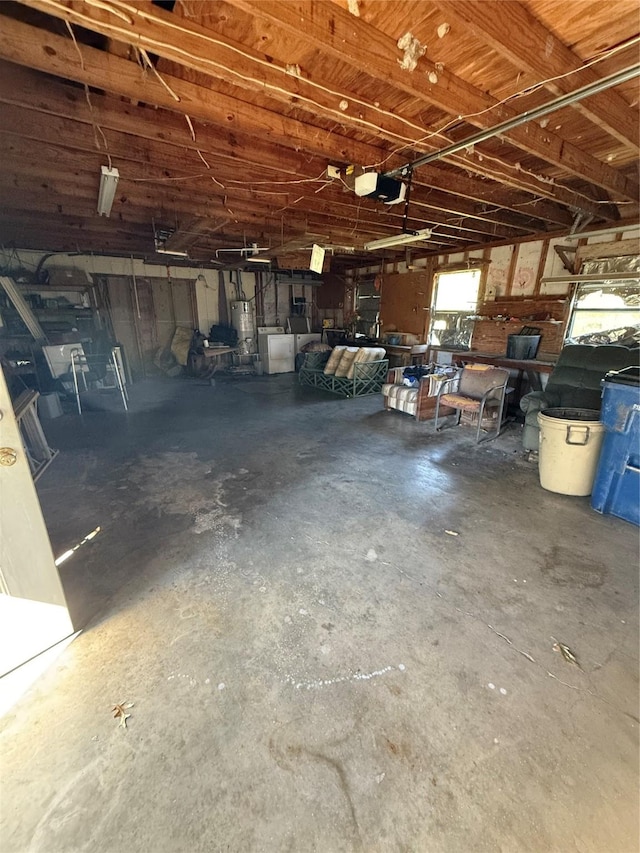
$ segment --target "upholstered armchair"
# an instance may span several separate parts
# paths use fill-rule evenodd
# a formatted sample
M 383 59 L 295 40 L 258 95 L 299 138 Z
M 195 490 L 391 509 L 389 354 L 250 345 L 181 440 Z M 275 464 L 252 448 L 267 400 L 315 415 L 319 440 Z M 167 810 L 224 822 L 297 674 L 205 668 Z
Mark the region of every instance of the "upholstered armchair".
M 457 413 L 456 425 L 460 423 L 461 412 L 467 412 L 477 417 L 476 443 L 479 442 L 485 414 L 495 411 L 496 419 L 495 433 L 489 435 L 489 439 L 494 439 L 500 434 L 509 375 L 508 370 L 487 365 L 466 365 L 459 378 L 443 383 L 438 392 L 436 405 L 435 430 L 440 431 L 443 425 L 439 424 L 440 406 L 446 406 L 455 409 Z M 458 382 L 458 390 L 453 390 L 451 386 L 454 382 Z

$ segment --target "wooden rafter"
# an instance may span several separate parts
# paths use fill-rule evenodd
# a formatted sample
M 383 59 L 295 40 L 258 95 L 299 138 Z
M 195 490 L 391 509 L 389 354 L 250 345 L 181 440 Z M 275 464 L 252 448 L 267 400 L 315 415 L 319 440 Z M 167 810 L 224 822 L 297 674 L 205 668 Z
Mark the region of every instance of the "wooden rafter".
M 492 43 L 435 2 L 360 3 L 361 18 L 345 10 L 346 0 L 203 0 L 196 4 L 178 2 L 171 13 L 146 0 L 24 0 L 0 8 L 0 158 L 0 242 L 51 250 L 154 254 L 154 226 L 169 234 L 168 246 L 206 264 L 220 247 L 249 245 L 307 247 L 313 240 L 335 248 L 347 265 L 370 258 L 360 250 L 365 242 L 408 228 L 432 228 L 433 239 L 419 254 L 474 252 L 535 238 L 559 236 L 589 220 L 598 228 L 623 214 L 631 223 L 635 214 L 629 118 L 612 134 L 616 103 L 607 97 L 588 101 L 586 110 L 565 109 L 552 126 L 567 137 L 545 133 L 539 124 L 523 127 L 527 143 L 503 135 L 415 170 L 408 221 L 402 205 L 389 206 L 355 195 L 350 179 L 327 181 L 327 165 L 353 165 L 387 171 L 505 119 L 505 105 L 494 108 L 495 98 L 513 93 L 515 52 L 521 47 L 520 32 L 508 51 L 488 50 L 477 68 L 468 59 L 475 46 Z M 397 39 L 409 26 L 429 43 L 428 55 L 444 61 L 444 68 L 420 57 L 414 72 L 400 67 Z M 120 180 L 109 220 L 96 215 L 100 166 L 110 161 L 120 170 Z M 561 40 L 565 37 L 560 12 L 544 12 L 546 0 L 539 0 L 545 31 Z M 629 15 L 599 43 L 611 45 L 634 36 Z M 529 85 L 545 76 L 533 58 L 515 64 Z M 582 56 L 596 49 L 586 19 L 575 41 Z M 429 37 L 444 18 L 452 22 L 452 36 L 434 44 Z M 630 62 L 627 50 L 597 67 L 607 74 Z M 567 72 L 571 59 L 559 48 L 553 53 L 555 77 Z M 551 97 L 539 92 L 513 102 L 531 107 Z M 581 70 L 569 78 L 572 87 L 586 81 Z M 530 15 L 536 3 L 512 0 Z M 540 47 L 541 29 L 533 26 L 533 43 Z
M 415 72 L 407 72 L 399 67 L 397 44 L 375 28 L 333 3 L 282 3 L 275 0 L 228 0 L 231 4 L 250 12 L 258 19 L 264 19 L 283 27 L 290 33 L 296 33 L 297 38 L 368 74 L 391 83 L 407 94 L 433 104 L 453 116 L 465 116 L 469 123 L 481 128 L 487 128 L 517 115 L 516 110 L 474 87 L 445 69 L 438 68 L 425 57 L 420 58 Z M 639 188 L 619 173 L 565 139 L 535 124 L 528 124 L 510 131 L 505 137 L 518 148 L 623 198 L 636 200 Z M 435 73 L 438 83 L 424 83 L 424 72 Z
M 140 7 L 112 0 L 110 7 L 115 13 L 84 4 L 80 7 L 58 0 L 21 0 L 24 4 L 93 30 L 105 36 L 129 42 L 189 68 L 252 91 L 264 91 L 277 101 L 362 129 L 373 129 L 393 143 L 420 139 L 420 128 L 399 112 L 384 111 L 348 92 L 341 92 L 348 107 L 342 111 L 337 103 L 336 94 L 302 76 L 287 74 L 286 62 L 270 62 L 259 52 L 146 4 Z M 517 113 L 505 103 L 488 113 L 483 111 L 498 104 L 496 100 L 445 70 L 441 71 L 438 83 L 418 86 L 417 78 L 399 68 L 396 42 L 333 4 L 322 3 L 303 7 L 307 12 L 302 16 L 297 12 L 298 4 L 275 3 L 270 0 L 236 0 L 242 6 L 250 6 L 258 19 L 266 14 L 278 19 L 278 24 L 295 32 L 298 39 L 372 74 L 374 58 L 376 74 L 408 94 L 434 104 L 450 113 L 469 116 L 469 121 L 479 127 L 488 127 Z M 568 141 L 534 124 L 513 129 L 505 136 L 517 147 L 618 197 L 636 199 L 638 187 L 626 177 Z M 594 210 L 588 199 L 577 197 L 573 201 L 574 206 L 601 216 L 602 208 Z M 430 63 L 421 60 L 426 71 Z M 473 162 L 476 153 L 466 158 Z
M 599 75 L 590 67 L 584 67 L 583 61 L 551 32 L 518 0 L 510 0 L 507 15 L 502 1 L 490 0 L 437 0 L 438 5 L 451 21 L 458 21 L 498 53 L 511 61 L 517 69 L 524 69 L 536 75 L 541 80 L 553 79 L 545 87 L 555 94 L 564 94 L 597 81 Z M 631 108 L 624 98 L 613 89 L 576 103 L 573 107 L 625 145 L 638 149 L 640 123 L 637 109 Z
M 144 189 L 161 188 L 166 195 L 181 186 L 195 204 L 201 195 L 223 195 L 225 190 L 239 197 L 246 195 L 257 207 L 266 199 L 277 199 L 283 205 L 294 199 L 303 198 L 301 209 L 321 210 L 330 204 L 335 216 L 355 217 L 360 206 L 363 226 L 374 214 L 380 223 L 396 221 L 399 226 L 403 213 L 401 209 L 389 207 L 381 215 L 372 200 L 360 201 L 353 195 L 343 192 L 341 184 L 331 185 L 317 181 L 317 171 L 309 170 L 308 184 L 286 184 L 290 176 L 285 162 L 279 171 L 265 169 L 258 184 L 266 184 L 263 190 L 242 179 L 238 160 L 230 158 L 221 159 L 208 151 L 203 155 L 214 168 L 209 170 L 195 157 L 186 162 L 180 151 L 158 143 L 144 146 L 135 138 L 123 133 L 110 131 L 107 136 L 110 155 L 121 171 L 122 187 L 129 186 L 126 192 L 127 198 L 140 197 Z M 89 125 L 81 124 L 70 133 L 68 125 L 59 117 L 51 117 L 44 127 L 34 112 L 8 105 L 4 110 L 6 129 L 0 131 L 0 151 L 6 165 L 11 165 L 17 175 L 32 173 L 41 179 L 60 183 L 60 164 L 66 160 L 70 169 L 84 168 L 91 176 L 89 191 L 93 189 L 103 156 L 95 149 L 95 140 Z M 412 217 L 423 216 L 433 222 L 446 223 L 448 217 L 456 228 L 459 218 L 465 218 L 468 229 L 495 237 L 529 233 L 535 222 L 521 214 L 498 215 L 494 208 L 446 193 L 433 190 L 414 199 Z M 49 146 L 51 166 L 41 163 L 42 145 Z
M 71 41 L 15 21 L 7 20 L 0 29 L 0 55 L 7 59 L 113 92 L 132 99 L 144 97 L 144 101 L 177 112 L 183 120 L 186 110 L 192 118 L 200 118 L 225 128 L 225 134 L 253 133 L 259 140 L 272 141 L 340 162 L 374 162 L 384 157 L 381 150 L 365 143 L 340 136 L 336 133 L 326 134 L 287 116 L 279 116 L 272 112 L 165 74 L 163 78 L 180 99 L 179 104 L 156 79 L 144 74 L 137 63 L 107 55 L 100 51 L 82 46 L 82 63 Z M 519 175 L 502 179 L 508 183 L 535 195 L 550 198 L 561 196 L 564 203 L 578 206 L 584 199 L 572 192 Z M 595 203 L 586 206 L 594 214 L 602 215 L 602 209 Z M 488 202 L 499 206 L 504 198 L 491 197 Z M 451 188 L 457 180 L 465 181 L 464 176 L 454 176 L 448 184 Z M 488 167 L 475 167 L 487 176 L 491 173 Z M 552 209 L 548 202 L 541 202 L 546 213 Z M 525 203 L 514 199 L 514 206 Z M 82 102 L 82 95 L 78 93 L 77 101 Z M 188 140 L 188 132 L 184 130 L 184 139 Z M 557 215 L 547 217 L 557 219 Z
M 241 168 L 258 167 L 268 174 L 313 178 L 322 173 L 324 162 L 279 144 L 267 143 L 245 133 L 214 130 L 208 125 L 197 124 L 197 140 L 193 141 L 184 118 L 164 112 L 161 130 L 156 120 L 158 111 L 142 107 L 134 109 L 121 101 L 93 93 L 91 110 L 77 88 L 45 81 L 33 71 L 0 61 L 0 103 L 4 105 L 4 129 L 32 139 L 42 139 L 44 122 L 46 134 L 73 148 L 95 148 L 95 139 L 91 123 L 96 121 L 104 132 L 116 131 L 107 135 L 114 148 L 110 153 L 117 157 L 121 151 L 114 145 L 120 135 L 128 135 L 122 146 L 127 155 L 138 153 L 140 158 L 156 155 L 161 162 L 170 163 L 178 157 L 183 167 L 190 161 L 196 172 L 204 167 L 198 151 L 216 168 L 220 159 Z M 415 179 L 415 187 L 428 187 L 450 195 L 449 208 L 452 212 L 482 214 L 482 207 L 510 211 L 521 216 L 528 213 L 542 230 L 546 221 L 555 225 L 570 225 L 573 218 L 567 210 L 544 199 L 532 199 L 525 193 L 506 189 L 495 183 L 473 179 L 460 172 L 444 171 L 434 165 L 421 168 Z M 508 216 L 506 221 L 517 226 L 519 219 Z M 491 217 L 498 224 L 503 217 L 499 212 Z M 475 205 L 473 211 L 465 200 Z

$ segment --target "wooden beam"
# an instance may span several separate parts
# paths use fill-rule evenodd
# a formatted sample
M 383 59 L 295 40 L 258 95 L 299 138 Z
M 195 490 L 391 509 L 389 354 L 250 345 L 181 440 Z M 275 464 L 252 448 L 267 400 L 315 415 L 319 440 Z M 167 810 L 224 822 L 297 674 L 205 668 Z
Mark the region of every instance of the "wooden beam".
M 85 220 L 89 229 L 96 218 L 94 193 L 79 192 L 80 198 L 76 197 L 69 205 L 52 199 L 51 194 L 20 182 L 20 199 L 12 210 L 18 219 L 31 215 L 30 227 L 34 230 L 41 229 L 45 232 L 54 230 L 57 225 L 78 217 Z M 265 215 L 263 211 L 256 211 L 255 205 L 234 203 L 235 220 L 230 220 L 221 230 L 218 224 L 227 211 L 221 206 L 210 210 L 204 218 L 202 228 L 190 245 L 196 246 L 217 245 L 233 233 L 243 238 L 248 231 L 254 240 L 280 240 L 281 221 L 273 216 L 270 227 L 265 227 Z M 321 234 L 317 242 L 353 246 L 360 249 L 366 240 L 389 235 L 389 229 L 382 229 L 365 225 L 358 235 L 354 237 L 351 225 L 352 220 L 338 219 L 327 213 L 315 211 L 302 211 L 298 221 L 306 226 L 306 230 Z M 137 213 L 137 204 L 123 209 L 114 208 L 107 227 L 113 230 L 130 227 L 144 229 L 144 242 L 148 252 L 153 245 L 153 232 L 151 220 L 141 222 Z M 189 236 L 190 211 L 200 208 L 195 204 L 191 207 L 186 202 L 179 207 L 155 210 L 156 227 L 177 228 L 177 235 Z M 435 232 L 433 242 L 441 246 L 454 245 L 464 242 L 477 243 L 483 235 L 470 232 L 462 238 L 457 235 Z M 286 233 L 295 233 L 293 223 L 285 227 Z M 5 242 L 15 238 L 5 231 Z M 0 192 L 5 192 L 5 186 L 0 183 Z M 302 229 L 298 224 L 297 233 Z
M 138 7 L 112 0 L 111 5 L 121 16 L 86 3 L 78 7 L 63 0 L 20 0 L 23 4 L 95 31 L 156 53 L 164 58 L 242 88 L 263 93 L 276 101 L 361 129 L 372 129 L 395 143 L 419 140 L 424 130 L 397 110 L 384 109 L 366 101 L 349 91 L 330 91 L 328 82 L 319 86 L 302 75 L 290 73 L 285 59 L 277 62 L 250 48 L 150 5 Z M 456 77 L 445 69 L 439 72 L 439 83 L 423 85 L 424 75 L 418 75 L 422 85 L 417 86 L 413 74 L 402 72 L 397 61 L 398 50 L 394 40 L 339 7 L 326 3 L 314 4 L 284 3 L 262 0 L 255 6 L 252 0 L 236 0 L 242 6 L 250 5 L 257 17 L 266 15 L 266 10 L 301 41 L 369 73 L 375 56 L 375 77 L 392 84 L 413 97 L 428 101 L 451 114 L 467 115 L 472 124 L 485 128 L 516 115 L 516 111 Z M 511 143 L 533 155 L 587 181 L 598 185 L 615 196 L 635 200 L 639 189 L 623 175 L 566 140 L 530 122 L 504 135 Z M 342 110 L 336 101 L 341 99 L 348 106 Z M 338 43 L 336 29 L 346 37 Z M 490 116 L 483 110 L 496 106 Z M 429 71 L 431 63 L 421 60 Z M 475 151 L 468 159 L 478 156 Z
M 314 194 L 299 198 L 287 216 L 288 203 L 278 209 L 271 197 L 263 198 L 246 189 L 239 189 L 231 202 L 219 191 L 208 193 L 171 183 L 161 196 L 150 183 L 134 184 L 122 175 L 112 210 L 111 222 L 146 224 L 148 239 L 152 240 L 152 220 L 164 227 L 175 227 L 197 215 L 211 223 L 209 234 L 221 219 L 228 219 L 249 228 L 252 234 L 265 233 L 264 222 L 271 222 L 271 232 L 279 235 L 282 222 L 291 221 L 292 217 L 309 227 L 320 227 L 327 235 L 327 241 L 331 242 L 331 234 L 345 244 L 361 244 L 367 239 L 388 235 L 390 226 L 401 229 L 402 217 L 399 212 L 382 221 L 365 210 L 360 211 L 358 235 L 353 235 L 353 222 L 357 212 L 354 207 L 328 199 L 322 201 Z M 73 214 L 96 219 L 98 169 L 88 170 L 82 160 L 84 155 L 76 155 L 75 163 L 66 164 L 54 147 L 47 147 L 44 156 L 57 162 L 58 168 L 45 177 L 38 168 L 36 150 L 10 151 L 3 145 L 0 133 L 0 154 L 6 169 L 0 176 L 0 191 L 4 197 L 14 197 L 13 210 L 32 209 L 36 222 L 39 217 L 44 227 L 50 227 L 51 217 Z M 432 226 L 440 222 L 438 240 L 443 243 L 472 242 L 484 236 L 495 236 L 490 228 L 468 223 L 461 235 L 458 224 L 447 224 L 446 217 L 429 215 L 419 222 L 420 227 Z
M 134 100 L 155 105 L 179 114 L 184 121 L 185 114 L 211 123 L 227 132 L 247 132 L 255 134 L 259 139 L 303 151 L 342 164 L 354 162 L 371 162 L 372 155 L 378 161 L 388 153 L 383 149 L 322 130 L 206 87 L 193 84 L 164 73 L 163 80 L 178 97 L 178 102 L 153 75 L 144 72 L 137 63 L 80 45 L 82 61 L 71 40 L 2 16 L 0 30 L 0 58 L 66 79 L 72 80 Z M 401 162 L 400 157 L 393 157 L 396 164 Z
M 533 295 L 537 297 L 540 293 L 541 285 L 541 280 L 544 273 L 550 242 L 549 240 L 544 240 L 542 243 L 540 257 L 538 263 Z
M 512 295 L 513 283 L 517 264 L 519 253 L 519 246 L 517 243 L 513 248 L 507 275 L 505 291 L 505 295 L 508 296 Z
M 585 68 L 583 60 L 561 41 L 518 0 L 511 0 L 506 15 L 504 3 L 497 0 L 485 0 L 480 4 L 475 0 L 437 0 L 437 4 L 452 22 L 457 21 L 495 51 L 509 60 L 519 70 L 525 69 L 542 80 L 556 78 L 545 85 L 547 89 L 558 96 L 598 81 L 598 73 L 591 67 Z M 638 150 L 640 122 L 637 109 L 631 108 L 620 94 L 612 89 L 576 103 L 572 106 L 620 142 Z
M 244 184 L 250 187 L 252 172 L 260 184 L 269 180 L 268 168 L 256 162 L 256 154 L 250 150 L 248 142 L 242 144 L 237 138 L 230 154 L 222 155 L 205 148 L 204 153 L 213 170 L 208 171 L 196 153 L 192 151 L 192 169 L 185 161 L 177 171 L 172 167 L 178 155 L 175 148 L 155 140 L 141 140 L 131 135 L 134 126 L 129 126 L 129 133 L 110 132 L 101 124 L 108 141 L 110 156 L 124 179 L 127 171 L 142 174 L 146 166 L 153 165 L 159 169 L 158 188 L 172 177 L 195 175 L 201 178 L 186 182 L 195 188 L 209 187 L 209 181 L 215 179 L 214 185 L 220 187 L 242 175 Z M 20 139 L 25 140 L 26 151 L 33 150 L 31 143 L 36 141 L 63 147 L 60 156 L 65 158 L 65 151 L 83 152 L 95 158 L 104 158 L 96 152 L 94 132 L 88 124 L 73 122 L 70 127 L 68 120 L 51 115 L 43 125 L 39 112 L 10 105 L 4 106 L 4 135 L 16 138 L 15 146 L 2 142 L 5 152 L 15 151 L 21 146 Z M 546 227 L 542 221 L 523 216 L 487 210 L 488 202 L 481 204 L 453 194 L 456 181 L 453 175 L 447 193 L 433 191 L 417 181 L 412 200 L 412 211 L 438 210 L 454 217 L 469 217 L 467 227 L 473 227 L 473 220 L 487 225 L 476 228 L 479 232 L 499 236 L 542 230 Z M 284 148 L 279 171 L 273 175 L 274 185 L 265 187 L 266 192 L 280 191 L 284 199 L 288 181 L 296 181 L 306 173 L 290 168 Z M 351 215 L 355 217 L 363 201 L 340 191 L 336 201 L 343 206 L 350 201 Z M 289 184 L 293 192 L 314 193 L 323 185 L 310 183 L 307 190 L 298 184 Z M 308 178 L 317 178 L 321 171 L 320 161 L 306 165 Z M 336 195 L 331 185 L 323 191 L 323 198 Z M 375 203 L 368 200 L 364 203 L 372 210 L 376 209 Z M 93 170 L 97 173 L 100 163 L 96 161 Z M 392 215 L 395 209 L 387 207 L 387 214 Z M 448 182 L 439 178 L 439 183 L 446 187 Z M 94 104 L 94 115 L 101 115 Z M 233 187 L 228 187 L 230 193 L 236 192 Z M 184 157 L 184 145 L 179 152 Z M 237 161 L 232 155 L 237 153 Z
M 585 260 L 605 258 L 631 256 L 636 256 L 640 255 L 640 239 L 636 238 L 622 240 L 614 240 L 609 242 L 589 244 L 578 247 L 576 253 L 576 266 L 579 271 Z
M 394 39 L 334 3 L 282 2 L 278 0 L 227 0 L 230 4 L 249 12 L 259 20 L 266 20 L 284 28 L 288 33 L 296 35 L 297 43 L 311 46 L 358 70 L 391 84 L 413 97 L 433 104 L 449 114 L 464 116 L 469 123 L 484 129 L 516 116 L 517 111 L 468 83 L 445 69 L 438 68 L 425 57 L 419 59 L 417 68 L 412 73 L 402 69 L 398 62 L 398 49 Z M 623 175 L 563 138 L 532 122 L 507 132 L 503 137 L 519 148 L 574 175 L 596 184 L 617 196 L 634 200 L 638 197 L 638 187 Z M 438 83 L 429 83 L 424 72 L 435 74 Z M 41 0 L 26 0 L 30 5 Z M 483 111 L 493 107 L 489 113 Z
M 255 230 L 263 220 L 272 220 L 279 227 L 280 221 L 322 222 L 344 230 L 351 243 L 388 235 L 390 228 L 401 230 L 403 217 L 400 212 L 390 214 L 384 219 L 377 219 L 373 211 L 360 210 L 357 235 L 353 235 L 353 224 L 358 214 L 354 207 L 328 199 L 321 202 L 313 194 L 296 197 L 294 204 L 285 201 L 278 209 L 270 197 L 261 197 L 248 190 L 237 190 L 232 201 L 217 191 L 210 194 L 184 186 L 175 186 L 168 192 L 162 183 L 131 184 L 121 175 L 118 191 L 112 210 L 112 219 L 117 217 L 122 221 L 147 221 L 151 235 L 151 219 L 166 227 L 194 215 L 216 221 L 222 218 L 245 223 Z M 0 176 L 0 189 L 6 197 L 16 197 L 11 209 L 29 202 L 35 210 L 47 215 L 66 212 L 95 216 L 98 178 L 98 168 L 94 169 L 95 175 L 78 173 L 63 177 L 53 174 L 42 176 L 35 167 L 8 155 L 3 150 L 0 133 L 0 153 L 8 173 Z M 484 223 L 459 215 L 452 216 L 420 205 L 411 222 L 416 227 L 434 227 L 441 241 L 462 244 L 483 239 L 515 239 L 515 232 L 495 224 Z
M 95 135 L 90 119 L 96 120 L 107 137 L 111 156 L 147 162 L 157 161 L 171 166 L 178 157 L 186 170 L 185 151 L 190 153 L 194 173 L 207 173 L 198 150 L 212 167 L 214 177 L 220 162 L 241 170 L 244 175 L 248 166 L 263 172 L 265 180 L 271 172 L 290 180 L 291 176 L 315 178 L 322 174 L 324 162 L 320 158 L 310 159 L 281 146 L 265 145 L 245 134 L 222 134 L 208 126 L 197 125 L 197 142 L 193 142 L 185 123 L 172 114 L 165 114 L 160 127 L 156 121 L 157 111 L 140 105 L 132 115 L 129 106 L 93 93 L 91 113 L 83 96 L 73 87 L 33 80 L 35 73 L 0 61 L 0 103 L 4 104 L 4 131 L 29 139 L 55 141 L 73 150 L 95 151 Z M 448 194 L 449 204 L 444 203 L 445 196 L 438 194 L 442 208 L 526 230 L 544 230 L 544 222 L 570 225 L 574 219 L 569 212 L 552 203 L 541 200 L 531 201 L 526 195 L 434 167 L 426 167 L 414 183 L 415 192 L 421 197 L 430 188 L 437 188 Z M 518 213 L 518 217 L 485 211 L 488 206 L 504 207 Z M 534 218 L 524 219 L 522 213 L 530 210 Z
M 244 92 L 270 98 L 274 104 L 305 111 L 310 118 L 318 116 L 365 132 L 378 134 L 382 127 L 385 136 L 396 144 L 402 144 L 424 135 L 424 128 L 399 113 L 384 109 L 359 97 L 354 92 L 335 93 L 324 85 L 318 86 L 309 78 L 292 72 L 286 60 L 278 61 L 245 45 L 222 36 L 214 30 L 206 29 L 150 4 L 134 6 L 127 3 L 122 10 L 117 0 L 110 0 L 110 6 L 117 11 L 115 15 L 103 5 L 68 3 L 64 0 L 19 0 L 22 4 L 105 36 L 129 43 L 164 59 L 222 81 Z M 340 107 L 341 100 L 348 103 L 346 110 Z
M 371 145 L 306 125 L 301 122 L 166 74 L 162 78 L 180 99 L 178 103 L 156 79 L 143 73 L 138 64 L 81 45 L 82 62 L 70 40 L 10 19 L 4 19 L 0 28 L 0 57 L 22 65 L 112 92 L 126 98 L 139 99 L 179 114 L 183 120 L 185 113 L 224 129 L 223 135 L 249 133 L 261 140 L 328 159 L 339 164 L 379 162 L 386 157 L 384 151 Z M 520 171 L 510 171 L 505 167 L 504 174 L 498 174 L 497 180 L 519 190 L 576 208 L 584 208 L 594 216 L 602 217 L 602 209 L 568 187 L 538 181 Z M 481 162 L 465 161 L 459 158 L 465 169 L 496 180 L 495 169 Z M 386 163 L 390 167 L 402 161 L 395 155 Z M 82 98 L 81 93 L 75 92 L 76 99 Z
M 512 211 L 518 214 L 529 211 L 533 218 L 556 224 L 571 226 L 573 219 L 571 213 L 554 202 L 539 198 L 533 200 L 526 194 L 517 189 L 508 189 L 492 180 L 491 186 L 486 181 L 479 181 L 468 177 L 462 172 L 438 169 L 436 165 L 427 165 L 417 170 L 413 180 L 413 186 L 425 185 L 461 197 L 475 201 L 480 204 Z
M 128 134 L 109 132 L 106 137 L 110 156 L 124 178 L 132 172 L 139 177 L 149 178 L 148 166 L 157 168 L 158 187 L 162 187 L 162 182 L 195 176 L 187 184 L 193 188 L 208 189 L 213 178 L 216 187 L 223 185 L 232 197 L 236 189 L 227 182 L 242 183 L 241 175 L 247 175 L 245 167 L 229 157 L 219 160 L 217 155 L 207 151 L 206 156 L 214 168 L 209 172 L 200 158 L 194 158 L 191 171 L 184 162 L 184 150 L 170 147 L 156 141 L 140 140 Z M 85 152 L 92 159 L 73 162 L 78 165 L 83 162 L 97 174 L 102 156 L 96 150 L 93 129 L 87 124 L 76 124 L 69 129 L 67 120 L 52 115 L 44 122 L 40 113 L 6 104 L 3 111 L 6 141 L 1 140 L 4 130 L 0 130 L 0 151 L 19 153 L 22 145 L 26 156 L 32 155 L 36 161 L 41 160 L 32 143 L 51 145 L 60 150 L 59 157 L 69 159 L 66 151 Z M 485 210 L 485 206 L 448 193 L 429 191 L 417 182 L 412 200 L 412 210 L 431 208 L 456 216 L 464 216 L 489 226 L 477 230 L 496 236 L 544 230 L 544 223 L 518 214 L 503 214 Z M 304 176 L 304 172 L 294 179 L 285 156 L 279 173 L 273 177 L 274 183 L 270 188 L 267 170 L 259 174 L 258 183 L 265 184 L 265 192 L 277 193 L 285 200 L 288 181 L 291 194 L 316 194 L 322 183 L 301 185 L 297 181 Z M 342 184 L 325 186 L 321 200 L 332 196 L 339 205 L 350 199 L 351 215 L 355 216 L 362 203 L 355 195 L 349 196 L 342 192 Z M 305 174 L 317 179 L 321 165 L 317 161 Z M 254 170 L 263 170 L 248 151 Z M 43 178 L 47 173 L 46 159 L 42 164 Z M 251 187 L 251 177 L 244 178 L 247 187 Z M 375 209 L 375 203 L 367 200 L 368 208 Z M 395 209 L 387 208 L 387 216 L 393 215 Z M 238 155 L 242 163 L 243 155 L 241 148 Z
M 74 86 L 44 76 L 39 72 L 0 60 L 0 103 L 4 104 L 3 114 L 9 116 L 8 108 L 15 107 L 33 112 L 34 117 L 30 118 L 24 113 L 15 112 L 3 124 L 2 129 L 29 137 L 49 127 L 53 127 L 60 141 L 72 146 L 78 134 L 84 139 L 91 138 L 91 148 L 96 149 L 95 135 L 93 127 L 94 122 L 108 135 L 110 130 L 129 135 L 129 143 L 141 152 L 151 142 L 154 149 L 168 158 L 179 157 L 185 168 L 190 164 L 201 170 L 207 169 L 197 151 L 207 158 L 217 157 L 243 168 L 251 166 L 282 174 L 317 177 L 326 165 L 326 156 L 313 156 L 283 144 L 265 140 L 255 134 L 213 125 L 194 119 L 193 124 L 197 136 L 194 141 L 184 116 L 164 110 L 160 113 L 152 106 L 139 105 L 134 107 L 118 98 L 91 92 L 91 110 L 83 91 Z M 368 156 L 380 156 L 380 150 L 371 146 L 363 146 Z

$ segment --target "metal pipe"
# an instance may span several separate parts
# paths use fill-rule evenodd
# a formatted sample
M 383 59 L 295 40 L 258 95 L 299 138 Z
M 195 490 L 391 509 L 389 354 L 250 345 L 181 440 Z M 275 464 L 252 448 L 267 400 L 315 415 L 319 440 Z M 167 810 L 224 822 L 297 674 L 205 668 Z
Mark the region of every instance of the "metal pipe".
M 120 373 L 118 361 L 116 353 L 116 348 L 112 348 L 111 353 L 111 357 L 117 385 L 120 392 L 123 404 L 124 410 L 128 412 L 127 393 L 125 389 L 123 380 Z
M 635 281 L 640 280 L 640 273 L 634 272 L 617 273 L 580 274 L 542 278 L 540 281 L 543 284 L 570 283 L 574 282 L 585 283 L 611 281 Z
M 604 229 L 581 232 L 575 232 L 563 238 L 564 240 L 569 241 L 577 240 L 585 238 L 621 233 L 627 231 L 637 231 L 640 227 L 639 223 L 632 223 L 634 224 L 620 225 Z
M 132 253 L 131 255 L 132 281 L 138 319 L 141 319 L 141 314 L 139 301 L 138 297 L 137 282 L 135 271 L 135 265 L 133 255 Z
M 385 173 L 384 177 L 394 177 L 405 174 L 420 166 L 442 158 L 506 132 L 525 123 L 529 122 L 595 94 L 625 82 L 640 74 L 640 63 L 604 78 L 594 83 L 580 88 L 571 93 L 562 96 L 550 102 L 523 113 L 498 125 L 480 132 L 464 140 L 455 143 L 445 148 L 422 156 L 411 162 Z

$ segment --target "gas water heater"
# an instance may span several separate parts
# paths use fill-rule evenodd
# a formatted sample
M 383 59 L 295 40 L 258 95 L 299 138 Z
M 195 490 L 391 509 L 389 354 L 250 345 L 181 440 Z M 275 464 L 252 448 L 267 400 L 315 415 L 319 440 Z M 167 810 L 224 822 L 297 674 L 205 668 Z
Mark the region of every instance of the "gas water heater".
M 251 302 L 247 301 L 235 301 L 231 303 L 231 324 L 236 331 L 238 336 L 238 350 L 240 355 L 248 355 L 256 352 L 256 340 L 254 324 L 254 319 Z

